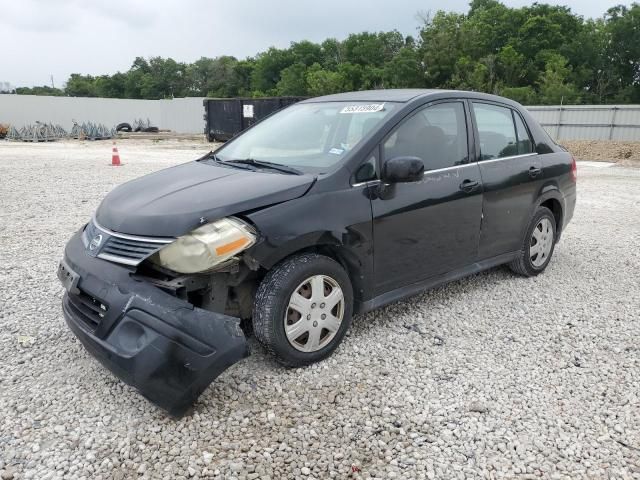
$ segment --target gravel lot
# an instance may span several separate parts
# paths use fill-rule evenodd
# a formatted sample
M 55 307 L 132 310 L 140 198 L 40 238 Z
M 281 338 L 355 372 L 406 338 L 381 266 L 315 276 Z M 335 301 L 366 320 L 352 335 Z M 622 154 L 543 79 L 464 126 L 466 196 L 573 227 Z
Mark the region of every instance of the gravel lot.
M 517 278 L 504 268 L 494 269 L 357 318 L 346 340 L 331 359 L 305 369 L 286 369 L 273 362 L 253 340 L 253 356 L 229 369 L 202 395 L 193 415 L 175 422 L 101 367 L 82 347 L 65 326 L 60 307 L 62 289 L 54 276 L 66 239 L 89 218 L 103 196 L 118 183 L 187 160 L 208 149 L 203 143 L 122 141 L 119 146 L 124 168 L 109 168 L 111 143 L 0 144 L 0 478 L 55 478 L 119 479 L 130 478 L 385 478 L 640 478 L 640 168 L 579 166 L 579 198 L 575 217 L 565 234 L 546 273 L 534 279 Z

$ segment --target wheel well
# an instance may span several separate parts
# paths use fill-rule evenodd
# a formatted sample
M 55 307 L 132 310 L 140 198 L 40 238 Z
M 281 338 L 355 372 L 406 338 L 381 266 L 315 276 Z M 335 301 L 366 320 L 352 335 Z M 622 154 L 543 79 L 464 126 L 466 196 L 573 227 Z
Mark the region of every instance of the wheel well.
M 351 278 L 351 273 L 349 267 L 347 263 L 343 257 L 339 252 L 339 247 L 326 244 L 311 246 L 300 250 L 293 253 L 288 256 L 304 253 L 311 252 L 323 255 L 333 259 L 339 263 L 344 269 Z
M 306 247 L 290 253 L 284 258 L 280 259 L 278 263 L 291 256 L 306 253 L 315 253 L 329 257 L 339 263 L 344 269 L 352 283 L 355 300 L 359 299 L 361 286 L 359 282 L 359 275 L 354 266 L 348 260 L 345 256 L 345 252 L 341 252 L 341 247 L 337 245 L 325 244 L 319 244 Z M 260 281 L 264 275 L 266 275 L 267 269 L 261 268 L 259 273 Z
M 547 208 L 553 213 L 555 219 L 556 225 L 556 236 L 560 236 L 562 225 L 562 208 L 560 202 L 556 199 L 553 198 L 546 200 L 539 205 Z

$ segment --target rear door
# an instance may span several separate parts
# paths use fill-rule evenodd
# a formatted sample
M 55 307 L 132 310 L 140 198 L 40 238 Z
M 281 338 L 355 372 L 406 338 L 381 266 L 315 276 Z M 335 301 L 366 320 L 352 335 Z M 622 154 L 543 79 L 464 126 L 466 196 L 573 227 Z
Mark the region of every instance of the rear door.
M 478 256 L 481 260 L 516 251 L 520 248 L 524 229 L 527 225 L 533 204 L 537 197 L 543 178 L 542 163 L 535 152 L 530 134 L 521 116 L 516 110 L 501 104 L 473 101 L 472 106 L 478 159 L 484 191 L 483 196 L 483 215 Z
M 474 162 L 469 163 L 469 135 L 470 115 L 463 100 L 440 102 L 423 107 L 408 115 L 381 145 L 381 163 L 395 157 L 408 156 L 421 158 L 426 166 L 423 181 L 382 186 L 380 193 L 372 199 L 376 293 L 380 294 L 446 272 L 473 262 L 477 254 L 482 204 L 482 189 L 478 164 Z

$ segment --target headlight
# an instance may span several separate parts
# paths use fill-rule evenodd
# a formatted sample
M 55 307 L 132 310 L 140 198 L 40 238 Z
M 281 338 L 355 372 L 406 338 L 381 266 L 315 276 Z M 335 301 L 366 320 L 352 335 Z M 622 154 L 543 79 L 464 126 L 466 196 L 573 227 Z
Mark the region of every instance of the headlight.
M 253 245 L 257 237 L 254 229 L 240 220 L 233 218 L 226 218 L 204 225 L 183 236 L 179 237 L 172 243 L 164 247 L 149 260 L 163 267 L 179 273 L 195 273 L 207 271 L 220 264 Z

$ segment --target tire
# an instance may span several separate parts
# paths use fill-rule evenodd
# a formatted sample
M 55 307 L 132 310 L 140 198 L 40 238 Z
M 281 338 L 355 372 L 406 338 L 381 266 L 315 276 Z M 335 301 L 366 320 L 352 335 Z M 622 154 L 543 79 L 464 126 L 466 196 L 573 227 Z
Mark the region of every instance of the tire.
M 293 367 L 305 366 L 328 357 L 339 345 L 350 325 L 352 317 L 353 299 L 352 285 L 347 274 L 340 264 L 328 257 L 313 253 L 304 253 L 287 258 L 270 270 L 259 285 L 254 301 L 252 321 L 256 338 L 283 364 Z M 340 297 L 342 293 L 342 298 L 333 307 L 333 302 Z M 285 329 L 286 323 L 289 334 Z
M 132 128 L 130 124 L 128 123 L 121 123 L 116 126 L 116 131 L 118 132 L 122 131 L 127 132 L 131 132 L 132 130 Z
M 556 240 L 556 220 L 552 212 L 547 207 L 538 207 L 532 217 L 523 240 L 522 246 L 517 257 L 509 265 L 510 269 L 517 274 L 528 277 L 536 276 L 544 271 L 548 265 L 550 261 L 554 251 Z M 536 245 L 542 245 L 537 248 Z

